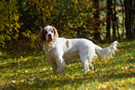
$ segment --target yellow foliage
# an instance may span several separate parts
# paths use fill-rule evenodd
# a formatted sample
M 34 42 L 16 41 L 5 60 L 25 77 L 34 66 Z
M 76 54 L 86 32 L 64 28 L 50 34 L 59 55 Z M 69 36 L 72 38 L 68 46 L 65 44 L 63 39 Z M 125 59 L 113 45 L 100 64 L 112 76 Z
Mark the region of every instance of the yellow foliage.
M 15 14 L 13 19 L 16 21 L 20 20 L 19 19 L 19 14 L 18 16 Z
M 16 34 L 12 37 L 15 39 L 17 39 L 19 37 L 18 34 Z
M 26 37 L 30 38 L 31 31 L 30 30 L 26 30 L 26 32 L 22 32 L 22 35 Z
M 5 35 L 6 40 L 10 41 L 11 39 L 12 38 L 8 35 Z

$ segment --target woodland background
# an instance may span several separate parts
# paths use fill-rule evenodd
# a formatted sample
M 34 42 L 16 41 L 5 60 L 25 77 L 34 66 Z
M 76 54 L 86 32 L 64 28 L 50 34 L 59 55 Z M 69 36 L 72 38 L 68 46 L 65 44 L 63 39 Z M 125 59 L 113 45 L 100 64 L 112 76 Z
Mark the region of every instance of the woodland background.
M 133 0 L 1 0 L 0 3 L 0 47 L 11 50 L 9 49 L 14 49 L 18 48 L 21 49 L 29 47 L 34 48 L 36 48 L 40 46 L 38 36 L 39 32 L 41 28 L 47 25 L 51 25 L 56 27 L 61 37 L 72 38 L 86 38 L 91 40 L 97 43 L 100 42 L 110 42 L 116 40 L 120 41 L 127 40 L 131 40 L 135 39 L 135 1 Z
M 18 90 L 22 89 L 25 90 L 29 90 L 33 89 L 35 90 L 39 89 L 60 90 L 73 90 L 93 90 L 97 89 L 108 90 L 134 90 L 135 86 L 135 23 L 135 0 L 0 0 L 0 90 Z M 90 71 L 87 73 L 83 73 L 83 69 L 82 63 L 78 60 L 71 60 L 70 64 L 66 63 L 66 66 L 63 74 L 53 74 L 52 71 L 51 66 L 47 60 L 45 55 L 42 49 L 38 36 L 41 28 L 47 25 L 53 25 L 59 31 L 60 37 L 71 38 L 86 38 L 93 41 L 96 44 L 102 47 L 108 47 L 112 41 L 117 40 L 121 43 L 118 46 L 118 50 L 112 59 L 107 60 L 97 59 L 94 64 L 95 70 Z

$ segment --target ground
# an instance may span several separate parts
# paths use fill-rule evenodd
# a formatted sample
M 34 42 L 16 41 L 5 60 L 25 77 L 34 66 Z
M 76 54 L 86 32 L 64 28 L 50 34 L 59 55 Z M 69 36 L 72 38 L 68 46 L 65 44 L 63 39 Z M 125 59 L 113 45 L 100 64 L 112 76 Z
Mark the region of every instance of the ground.
M 131 90 L 135 88 L 135 41 L 130 41 L 132 42 L 121 42 L 118 47 L 118 50 L 111 60 L 104 60 L 100 59 L 100 58 L 96 61 L 95 66 L 96 69 L 88 72 L 89 73 L 83 73 L 83 69 L 80 60 L 74 60 L 67 64 L 65 70 L 63 74 L 53 74 L 52 71 L 51 67 L 46 58 L 43 52 L 44 51 L 34 51 L 30 53 L 26 51 L 20 52 L 13 52 L 9 54 L 9 52 L 1 51 L 0 60 L 0 89 L 38 89 L 36 88 L 45 89 L 79 89 L 83 90 L 90 89 L 131 89 Z M 110 45 L 108 44 L 100 44 L 102 45 L 99 45 L 104 47 Z

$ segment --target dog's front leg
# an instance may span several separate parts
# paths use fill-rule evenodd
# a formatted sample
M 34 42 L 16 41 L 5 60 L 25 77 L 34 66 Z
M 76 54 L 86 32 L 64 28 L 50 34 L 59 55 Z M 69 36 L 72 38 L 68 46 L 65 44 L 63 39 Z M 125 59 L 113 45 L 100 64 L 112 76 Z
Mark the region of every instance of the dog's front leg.
M 53 71 L 53 73 L 56 74 L 57 72 L 57 67 L 56 62 L 55 62 L 51 63 L 51 64 Z
M 56 74 L 57 73 L 56 69 L 57 71 L 57 65 L 55 59 L 49 56 L 50 57 L 46 56 L 48 60 L 52 67 L 53 73 Z
M 57 73 L 61 74 L 62 73 L 63 73 L 65 66 L 65 62 L 63 58 L 61 57 L 57 57 L 56 59 L 57 69 Z

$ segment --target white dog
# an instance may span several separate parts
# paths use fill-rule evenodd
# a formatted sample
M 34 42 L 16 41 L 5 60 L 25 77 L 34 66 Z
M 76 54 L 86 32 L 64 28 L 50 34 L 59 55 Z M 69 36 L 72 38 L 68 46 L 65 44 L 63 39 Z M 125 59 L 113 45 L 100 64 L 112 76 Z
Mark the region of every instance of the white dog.
M 119 42 L 115 41 L 109 46 L 105 48 L 102 48 L 96 45 L 91 41 L 86 39 L 71 39 L 59 38 L 57 31 L 55 27 L 49 25 L 41 29 L 39 36 L 41 40 L 43 43 L 43 49 L 45 53 L 47 58 L 51 65 L 53 70 L 53 73 L 62 73 L 64 71 L 65 63 L 66 62 L 73 59 L 78 59 L 79 57 L 83 65 L 83 68 L 84 72 L 88 72 L 90 67 L 93 71 L 94 68 L 92 64 L 93 60 L 97 58 L 99 56 L 104 59 L 108 59 L 112 57 L 113 54 L 115 54 L 115 51 L 118 49 L 116 48 L 118 43 Z

